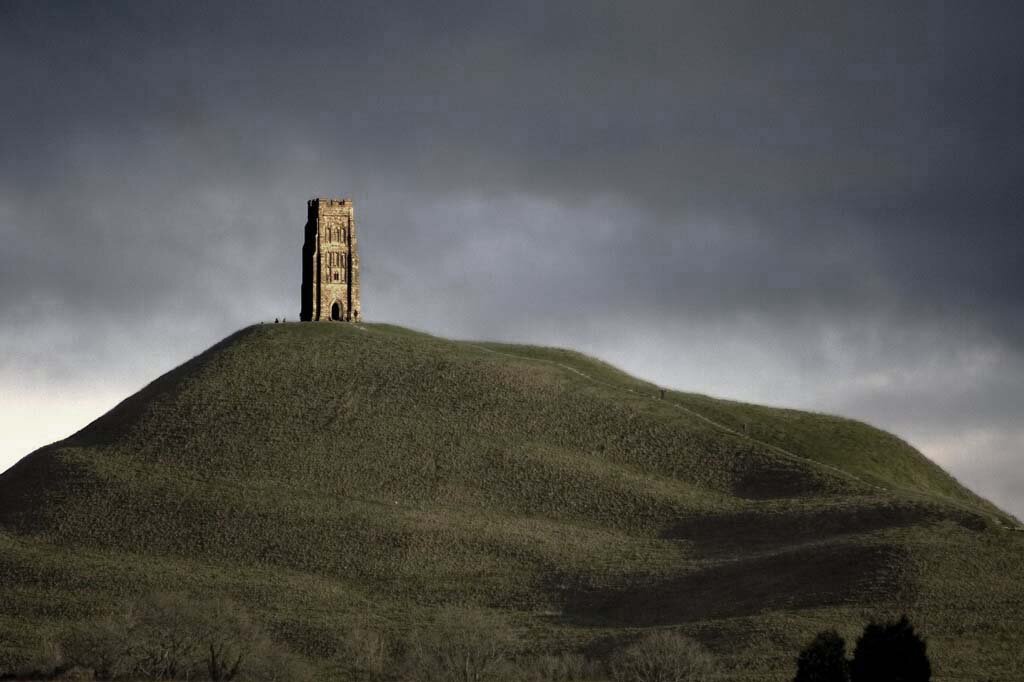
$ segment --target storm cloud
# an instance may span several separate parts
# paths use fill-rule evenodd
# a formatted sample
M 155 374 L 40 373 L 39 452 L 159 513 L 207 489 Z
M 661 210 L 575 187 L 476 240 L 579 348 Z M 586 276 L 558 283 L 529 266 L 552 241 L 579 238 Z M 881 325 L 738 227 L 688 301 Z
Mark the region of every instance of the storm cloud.
M 1024 50 L 1018 36 L 1024 13 L 1015 3 L 680 2 L 368 3 L 5 3 L 0 10 L 0 424 L 8 435 L 0 452 L 0 469 L 37 446 L 77 429 L 127 394 L 245 323 L 297 315 L 304 200 L 316 195 L 353 196 L 359 223 L 365 316 L 447 335 L 572 345 L 664 385 L 734 398 L 847 414 L 895 430 L 980 493 L 1020 516 L 1024 513 L 1024 275 L 1021 232 L 1024 138 Z

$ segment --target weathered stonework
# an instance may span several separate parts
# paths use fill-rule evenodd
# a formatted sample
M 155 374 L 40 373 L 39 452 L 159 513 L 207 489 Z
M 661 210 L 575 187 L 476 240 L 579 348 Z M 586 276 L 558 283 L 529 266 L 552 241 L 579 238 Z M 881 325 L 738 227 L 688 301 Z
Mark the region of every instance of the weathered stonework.
M 317 198 L 308 201 L 304 243 L 302 251 L 303 268 L 300 319 L 304 321 L 338 320 L 345 321 L 358 321 L 361 315 L 359 292 L 359 260 L 352 199 L 337 199 Z

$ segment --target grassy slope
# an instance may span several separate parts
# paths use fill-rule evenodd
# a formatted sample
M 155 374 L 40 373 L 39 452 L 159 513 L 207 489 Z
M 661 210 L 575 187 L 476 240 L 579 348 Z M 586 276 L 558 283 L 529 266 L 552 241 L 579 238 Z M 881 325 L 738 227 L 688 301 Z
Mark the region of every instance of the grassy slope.
M 989 502 L 970 491 L 908 444 L 893 435 L 857 421 L 835 416 L 788 409 L 774 408 L 719 399 L 697 394 L 667 391 L 666 399 L 702 415 L 730 430 L 788 453 L 843 470 L 868 483 L 892 490 L 943 498 L 967 511 L 980 511 L 986 516 L 1012 526 L 1018 523 Z M 659 387 L 632 377 L 609 365 L 576 352 L 562 349 L 489 343 L 480 345 L 504 354 L 533 358 L 577 370 L 597 381 L 651 397 L 659 395 Z
M 928 633 L 939 679 L 1012 679 L 1024 665 L 1021 582 L 1024 538 L 1001 528 L 1014 521 L 961 486 L 901 440 L 860 423 L 828 416 L 760 407 L 674 392 L 656 401 L 656 388 L 579 354 L 553 349 L 447 341 L 389 326 L 287 324 L 245 329 L 145 388 L 75 436 L 33 453 L 0 479 L 0 659 L 66 619 L 84 618 L 124 595 L 158 589 L 229 595 L 253 609 L 278 638 L 331 670 L 339 634 L 356 618 L 399 632 L 450 601 L 508 611 L 541 646 L 585 646 L 647 627 L 675 626 L 707 642 L 740 679 L 785 679 L 798 646 L 819 628 L 836 627 L 851 636 L 866 617 L 909 611 Z

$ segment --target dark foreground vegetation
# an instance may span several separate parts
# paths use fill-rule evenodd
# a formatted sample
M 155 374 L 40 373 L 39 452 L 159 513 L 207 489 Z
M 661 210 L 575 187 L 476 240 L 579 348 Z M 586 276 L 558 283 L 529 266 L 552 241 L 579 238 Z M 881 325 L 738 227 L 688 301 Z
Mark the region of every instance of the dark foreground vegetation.
M 851 660 L 847 660 L 845 641 L 834 629 L 821 632 L 801 651 L 797 661 L 797 672 L 793 682 L 930 682 L 931 668 L 925 640 L 917 633 L 907 617 L 903 616 L 898 621 L 868 624 L 859 638 Z
M 451 608 L 439 610 L 433 621 L 396 639 L 383 632 L 358 625 L 341 636 L 342 650 L 338 662 L 339 671 L 346 679 L 438 682 L 511 681 L 561 682 L 609 680 L 627 682 L 703 682 L 720 678 L 720 671 L 713 657 L 698 643 L 675 632 L 658 631 L 639 637 L 597 657 L 578 653 L 538 654 L 527 651 L 517 629 L 499 615 L 482 611 Z M 65 629 L 55 641 L 42 641 L 20 669 L 0 671 L 0 680 L 210 680 L 216 682 L 235 680 L 304 680 L 314 676 L 313 670 L 300 659 L 275 644 L 237 605 L 225 601 L 199 604 L 179 595 L 155 595 L 137 603 L 123 606 L 109 615 Z
M 569 682 L 576 681 L 649 682 L 708 682 L 727 678 L 715 658 L 699 643 L 673 630 L 657 629 L 586 652 L 531 653 L 517 628 L 497 613 L 448 607 L 438 611 L 431 622 L 398 638 L 360 624 L 342 633 L 338 672 L 346 679 L 374 681 L 473 682 Z M 303 660 L 276 644 L 238 605 L 225 601 L 197 603 L 182 595 L 153 595 L 139 602 L 120 606 L 108 615 L 65 628 L 54 641 L 41 641 L 20 669 L 0 671 L 0 680 L 209 680 L 215 682 L 238 680 L 305 680 L 316 674 Z M 846 655 L 845 640 L 834 630 L 821 631 L 799 654 L 794 682 L 931 682 L 931 670 L 925 643 L 905 616 L 898 621 L 867 624 L 850 659 Z
M 382 325 L 270 324 L 245 329 L 156 381 L 77 434 L 33 453 L 0 477 L 0 671 L 77 665 L 98 671 L 108 664 L 84 656 L 126 632 L 149 642 L 155 595 L 187 595 L 182 614 L 190 655 L 174 664 L 194 679 L 401 679 L 412 670 L 459 668 L 514 666 L 520 679 L 571 679 L 613 674 L 654 651 L 676 650 L 713 666 L 719 680 L 792 680 L 795 653 L 826 628 L 853 642 L 866 621 L 908 615 L 927 635 L 934 679 L 1018 681 L 1024 665 L 1024 534 L 1006 531 L 1017 522 L 965 488 L 899 438 L 852 420 L 665 391 L 577 353 L 553 349 L 449 341 Z M 162 660 L 133 642 L 130 656 L 109 662 L 109 675 L 153 675 Z M 501 657 L 443 653 L 471 631 L 500 648 Z M 250 643 L 244 656 L 209 638 L 226 629 Z M 477 618 L 499 625 L 474 625 L 457 638 L 449 630 Z M 651 639 L 664 632 L 686 644 Z

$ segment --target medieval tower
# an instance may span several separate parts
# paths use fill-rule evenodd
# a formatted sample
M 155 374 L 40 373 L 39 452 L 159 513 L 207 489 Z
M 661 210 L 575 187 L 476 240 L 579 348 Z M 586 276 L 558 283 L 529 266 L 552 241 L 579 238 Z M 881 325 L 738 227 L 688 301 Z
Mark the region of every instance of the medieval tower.
M 346 321 L 358 321 L 360 317 L 359 276 L 359 260 L 352 200 L 318 198 L 308 201 L 302 257 L 301 321 L 333 320 Z

